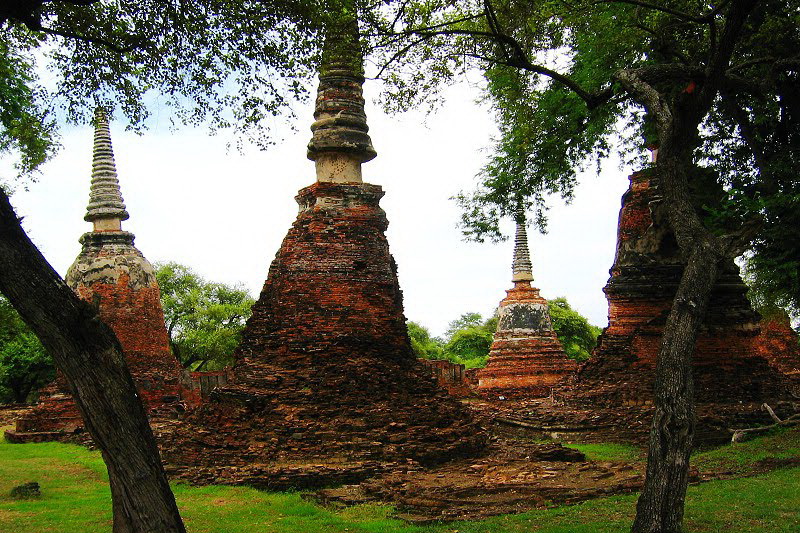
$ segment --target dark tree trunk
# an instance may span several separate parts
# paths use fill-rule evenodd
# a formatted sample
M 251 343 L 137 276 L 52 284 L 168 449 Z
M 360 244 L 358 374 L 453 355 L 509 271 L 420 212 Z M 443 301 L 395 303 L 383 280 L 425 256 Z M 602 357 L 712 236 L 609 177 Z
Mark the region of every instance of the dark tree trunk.
M 691 154 L 696 124 L 680 126 L 680 120 L 672 119 L 668 135 L 662 135 L 662 146 L 656 168 L 664 196 L 670 223 L 687 263 L 684 269 L 663 333 L 656 370 L 654 419 L 651 427 L 645 483 L 637 504 L 636 517 L 632 527 L 632 533 L 681 533 L 690 458 L 695 426 L 693 372 L 692 363 L 698 331 L 704 320 L 711 292 L 717 278 L 719 266 L 725 252 L 719 240 L 705 228 L 693 204 L 688 187 L 690 171 L 693 167 Z
M 5 193 L 0 188 L 0 289 L 39 338 L 68 382 L 87 429 L 100 450 L 107 465 L 112 492 L 114 516 L 113 533 L 186 533 L 166 477 L 146 414 L 124 360 L 120 346 L 112 330 L 101 321 L 96 310 L 89 304 L 79 299 L 51 267 L 23 231 Z
M 682 522 L 688 479 L 689 463 L 695 426 L 692 361 L 698 330 L 703 321 L 711 290 L 717 277 L 717 256 L 708 246 L 700 246 L 692 253 L 685 269 L 665 327 L 656 371 L 654 420 L 651 427 L 645 484 L 637 504 L 636 517 L 632 529 L 633 533 L 679 533 L 683 531 Z

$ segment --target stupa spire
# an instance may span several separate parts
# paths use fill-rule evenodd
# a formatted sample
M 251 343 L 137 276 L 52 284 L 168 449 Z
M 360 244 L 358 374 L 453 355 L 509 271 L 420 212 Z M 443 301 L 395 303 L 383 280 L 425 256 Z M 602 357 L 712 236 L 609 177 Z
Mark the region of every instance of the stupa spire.
M 313 135 L 308 147 L 308 158 L 315 161 L 318 182 L 357 183 L 362 182 L 361 164 L 372 159 L 377 155 L 368 133 L 362 88 L 364 80 L 363 59 L 356 18 L 349 12 L 337 17 L 328 23 L 320 68 L 319 85 L 314 114 L 315 121 L 311 127 Z
M 524 209 L 520 205 L 516 210 L 515 216 L 516 222 L 516 230 L 514 254 L 512 266 L 512 281 L 516 283 L 525 281 L 529 282 L 533 280 L 532 269 L 532 265 L 529 252 Z
M 94 231 L 121 231 L 121 220 L 127 220 L 129 216 L 122 198 L 116 170 L 108 120 L 105 110 L 99 107 L 95 111 L 94 122 L 95 126 L 92 173 L 89 204 L 84 219 L 93 223 Z

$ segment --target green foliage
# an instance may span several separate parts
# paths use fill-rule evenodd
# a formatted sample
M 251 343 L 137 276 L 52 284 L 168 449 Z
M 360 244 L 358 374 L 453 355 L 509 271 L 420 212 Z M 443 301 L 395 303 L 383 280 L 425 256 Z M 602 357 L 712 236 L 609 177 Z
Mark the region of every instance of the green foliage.
M 9 402 L 22 403 L 28 402 L 37 390 L 51 381 L 55 376 L 55 369 L 51 359 L 37 338 L 22 320 L 18 314 L 4 297 L 0 296 L 0 404 Z
M 568 356 L 580 362 L 588 359 L 597 342 L 597 338 L 600 334 L 602 329 L 589 323 L 586 318 L 571 308 L 565 297 L 561 297 L 548 301 L 549 307 L 549 312 L 553 327 Z
M 463 364 L 468 368 L 481 368 L 486 365 L 490 348 L 493 340 L 493 336 L 497 326 L 497 317 L 492 317 L 486 320 L 478 313 L 469 312 L 450 322 L 445 333 L 445 338 L 443 342 L 444 358 L 459 364 Z
M 48 158 L 55 145 L 54 128 L 52 120 L 47 119 L 37 99 L 41 97 L 40 90 L 36 88 L 36 79 L 31 61 L 25 58 L 25 50 L 36 41 L 23 38 L 7 40 L 0 33 L 0 154 L 12 152 L 19 155 L 17 168 L 21 174 L 27 174 Z
M 758 311 L 765 315 L 785 310 L 794 321 L 800 319 L 800 184 L 795 184 L 796 194 L 786 194 L 770 203 L 765 209 L 768 214 L 763 229 L 755 240 L 752 249 L 745 257 L 745 280 L 750 287 L 749 296 Z
M 483 318 L 480 313 L 469 312 L 461 315 L 459 318 L 452 321 L 448 324 L 448 328 L 445 333 L 445 342 L 449 342 L 458 331 L 471 328 L 480 328 L 483 323 Z
M 198 0 L 161 2 L 124 0 L 113 2 L 24 2 L 13 8 L 0 8 L 0 151 L 12 149 L 22 154 L 20 170 L 31 171 L 51 153 L 54 147 L 54 124 L 50 117 L 58 114 L 74 123 L 89 122 L 96 104 L 121 112 L 133 128 L 144 127 L 153 98 L 156 94 L 162 110 L 170 111 L 179 123 L 233 129 L 240 141 L 253 142 L 262 147 L 270 143 L 269 121 L 284 112 L 291 114 L 291 103 L 297 99 L 306 100 L 319 53 L 318 30 L 339 2 L 253 2 L 242 0 Z M 47 86 L 38 82 L 33 73 L 49 70 Z
M 442 359 L 464 365 L 468 368 L 479 368 L 485 366 L 497 323 L 497 319 L 493 317 L 485 321 L 479 313 L 470 312 L 464 314 L 449 323 L 444 339 L 432 337 L 427 329 L 414 322 L 408 322 L 408 331 L 415 354 L 419 357 L 429 359 Z
M 488 360 L 488 355 L 493 339 L 493 333 L 481 326 L 474 326 L 459 330 L 455 332 L 445 346 L 444 349 L 448 359 L 454 362 L 463 364 L 468 368 L 479 368 L 485 366 Z
M 428 329 L 413 321 L 407 321 L 408 333 L 413 351 L 418 358 L 431 359 L 439 359 L 443 358 L 443 347 L 441 341 L 436 338 L 432 338 Z
M 161 292 L 161 299 L 173 351 L 184 367 L 194 370 L 218 370 L 233 363 L 232 355 L 240 339 L 241 332 L 251 311 L 254 300 L 244 288 L 205 281 L 188 267 L 175 263 L 157 264 L 156 274 Z

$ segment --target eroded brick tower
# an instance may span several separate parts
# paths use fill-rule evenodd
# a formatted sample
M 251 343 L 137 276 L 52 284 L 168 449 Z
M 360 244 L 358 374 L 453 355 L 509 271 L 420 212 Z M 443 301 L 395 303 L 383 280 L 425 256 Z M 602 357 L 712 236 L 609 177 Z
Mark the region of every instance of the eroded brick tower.
M 500 302 L 498 313 L 498 325 L 490 351 L 487 366 L 478 372 L 478 390 L 485 395 L 511 397 L 539 397 L 549 395 L 552 388 L 577 371 L 577 364 L 567 356 L 553 329 L 546 300 L 540 296 L 539 290 L 531 285 L 533 278 L 524 217 L 524 213 L 518 211 L 512 274 L 513 288 L 506 291 L 508 296 Z
M 81 236 L 82 251 L 67 272 L 66 283 L 83 299 L 96 304 L 101 318 L 110 326 L 118 338 L 141 399 L 150 413 L 170 410 L 180 398 L 182 368 L 171 351 L 160 300 L 160 295 L 153 267 L 134 245 L 134 234 L 122 230 L 121 223 L 129 218 L 120 192 L 107 118 L 99 109 L 95 115 L 94 149 L 90 198 L 85 220 L 93 224 L 93 230 Z M 82 421 L 63 377 L 59 375 L 54 383 L 43 391 L 46 395 L 32 413 L 17 422 L 16 440 L 60 438 L 81 430 Z
M 388 222 L 378 202 L 383 195 L 381 187 L 362 182 L 361 164 L 375 157 L 367 126 L 362 95 L 363 71 L 355 20 L 350 19 L 327 35 L 308 157 L 316 162 L 317 182 L 298 193 L 299 214 L 279 249 L 237 350 L 232 382 L 212 393 L 209 401 L 191 414 L 165 443 L 163 455 L 171 473 L 198 483 L 242 483 L 264 488 L 297 487 L 360 479 L 402 461 L 438 462 L 476 451 L 485 439 L 463 407 L 441 390 L 414 357 L 406 331 L 401 294 L 385 234 Z
M 656 177 L 652 171 L 647 170 L 630 175 L 630 187 L 623 197 L 619 220 L 616 256 L 605 291 L 609 304 L 609 325 L 604 331 L 594 355 L 581 370 L 576 387 L 579 395 L 591 400 L 593 405 L 648 405 L 652 403 L 655 366 L 664 327 L 683 269 L 680 252 L 666 218 L 666 211 Z M 759 316 L 752 309 L 746 295 L 747 290 L 733 261 L 722 267 L 711 296 L 706 320 L 699 334 L 693 361 L 696 399 L 700 403 L 717 403 L 758 402 L 785 397 L 785 380 L 760 353 Z

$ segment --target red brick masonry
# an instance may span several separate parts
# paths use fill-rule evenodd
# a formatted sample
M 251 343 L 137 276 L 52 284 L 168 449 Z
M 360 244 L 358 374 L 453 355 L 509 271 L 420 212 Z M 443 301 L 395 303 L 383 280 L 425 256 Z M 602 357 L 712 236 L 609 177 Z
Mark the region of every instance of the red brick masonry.
M 380 187 L 368 184 L 316 183 L 298 192 L 299 214 L 270 268 L 269 275 L 238 348 L 231 382 L 213 392 L 208 402 L 190 415 L 164 443 L 163 456 L 173 474 L 198 483 L 244 483 L 260 487 L 304 486 L 356 479 L 374 473 L 386 464 L 409 459 L 432 463 L 475 452 L 482 447 L 486 438 L 461 405 L 441 390 L 413 354 L 407 334 L 395 266 L 384 233 L 389 223 L 377 203 L 383 194 Z
M 605 290 L 609 303 L 609 326 L 603 331 L 597 351 L 582 369 L 574 389 L 594 404 L 612 405 L 651 405 L 656 360 L 663 330 L 683 268 L 675 239 L 667 224 L 657 181 L 649 172 L 637 172 L 630 177 L 631 186 L 624 196 L 620 215 L 616 258 Z M 694 359 L 695 392 L 698 402 L 729 403 L 767 400 L 786 397 L 786 378 L 769 365 L 761 343 L 759 317 L 752 309 L 746 296 L 747 288 L 742 281 L 734 264 L 724 265 L 713 291 L 706 321 L 699 334 Z
M 552 327 L 548 312 L 548 302 L 539 295 L 539 290 L 532 287 L 529 281 L 515 282 L 515 287 L 507 291 L 507 297 L 500 303 L 498 327 L 491 346 L 487 366 L 478 372 L 478 389 L 482 394 L 507 397 L 540 397 L 549 395 L 553 387 L 577 371 L 578 365 L 567 356 Z
M 97 304 L 101 317 L 114 331 L 121 345 L 141 398 L 151 413 L 171 411 L 181 398 L 181 382 L 182 368 L 170 349 L 158 287 L 152 266 L 133 245 L 133 235 L 126 232 L 89 232 L 80 239 L 84 248 L 67 275 L 67 281 L 80 297 Z M 42 391 L 42 399 L 33 411 L 18 420 L 16 432 L 10 432 L 9 437 L 16 442 L 43 439 L 39 436 L 24 433 L 49 432 L 54 440 L 70 437 L 72 433 L 81 432 L 83 424 L 64 378 L 60 375 L 55 382 Z

